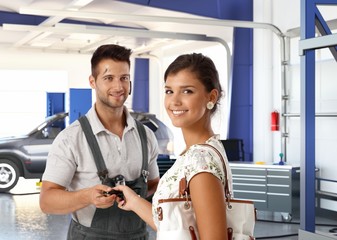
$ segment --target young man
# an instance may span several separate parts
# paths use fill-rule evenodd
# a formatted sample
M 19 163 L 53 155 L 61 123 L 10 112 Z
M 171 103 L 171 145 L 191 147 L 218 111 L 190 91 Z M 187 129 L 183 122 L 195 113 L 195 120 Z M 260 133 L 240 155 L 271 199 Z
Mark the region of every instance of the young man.
M 135 214 L 120 210 L 115 203 L 116 194 L 106 194 L 113 189 L 102 183 L 102 178 L 99 177 L 94 157 L 79 121 L 76 121 L 58 135 L 53 144 L 48 156 L 46 168 L 44 173 L 40 197 L 40 206 L 43 212 L 50 214 L 72 214 L 72 219 L 68 233 L 68 239 L 88 239 L 139 240 L 148 239 L 148 234 L 146 230 L 146 224 Z M 92 73 L 89 78 L 90 86 L 96 91 L 96 102 L 86 115 L 98 144 L 108 172 L 107 176 L 110 180 L 119 175 L 123 176 L 127 182 L 133 181 L 133 188 L 142 196 L 151 195 L 156 189 L 159 179 L 159 173 L 156 161 L 158 153 L 158 146 L 154 134 L 149 128 L 145 127 L 147 139 L 148 159 L 148 166 L 144 174 L 142 159 L 142 142 L 135 121 L 131 116 L 124 104 L 131 90 L 130 73 L 130 60 L 131 50 L 117 45 L 102 45 L 94 53 L 91 60 Z

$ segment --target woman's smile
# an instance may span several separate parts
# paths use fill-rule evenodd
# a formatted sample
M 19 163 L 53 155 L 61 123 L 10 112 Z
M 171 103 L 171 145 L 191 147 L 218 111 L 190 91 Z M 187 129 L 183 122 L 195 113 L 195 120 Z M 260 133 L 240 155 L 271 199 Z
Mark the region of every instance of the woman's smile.
M 173 115 L 178 116 L 179 116 L 187 112 L 187 110 L 172 110 Z

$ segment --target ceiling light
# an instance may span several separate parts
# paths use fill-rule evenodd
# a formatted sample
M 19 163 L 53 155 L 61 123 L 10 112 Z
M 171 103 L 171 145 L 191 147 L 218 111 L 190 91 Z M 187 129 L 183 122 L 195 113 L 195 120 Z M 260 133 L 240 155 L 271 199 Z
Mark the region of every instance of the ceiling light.
M 35 43 L 30 44 L 30 46 L 39 48 L 43 47 L 41 48 L 46 47 L 52 46 L 51 45 L 51 43 L 33 42 Z
M 72 2 L 66 7 L 66 10 L 77 11 L 81 8 L 92 2 L 94 0 L 76 0 Z
M 99 39 L 100 39 L 100 35 L 96 34 L 91 34 L 77 33 L 73 33 L 69 35 L 69 39 L 78 40 L 95 41 Z
M 76 1 L 77 0 L 73 1 L 70 5 L 74 6 L 81 7 L 85 6 L 93 1 L 94 0 L 78 0 Z

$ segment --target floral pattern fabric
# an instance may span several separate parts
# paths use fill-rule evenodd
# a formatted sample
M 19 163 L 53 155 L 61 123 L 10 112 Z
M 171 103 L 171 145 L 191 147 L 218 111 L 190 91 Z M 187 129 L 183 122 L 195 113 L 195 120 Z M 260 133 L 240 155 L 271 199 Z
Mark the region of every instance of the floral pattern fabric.
M 158 229 L 158 218 L 156 210 L 158 206 L 158 200 L 161 199 L 174 198 L 179 197 L 179 181 L 186 176 L 188 182 L 197 174 L 203 172 L 207 172 L 212 174 L 219 179 L 220 179 L 225 187 L 225 178 L 222 160 L 220 159 L 218 154 L 210 147 L 202 145 L 193 145 L 182 155 L 178 157 L 173 165 L 161 178 L 156 192 L 153 197 L 152 202 L 152 208 L 154 221 Z M 231 181 L 231 172 L 228 163 L 224 148 L 220 140 L 218 140 L 218 135 L 215 135 L 206 141 L 206 144 L 212 145 L 214 147 L 221 153 L 226 164 L 227 172 L 229 183 L 229 189 L 232 190 Z

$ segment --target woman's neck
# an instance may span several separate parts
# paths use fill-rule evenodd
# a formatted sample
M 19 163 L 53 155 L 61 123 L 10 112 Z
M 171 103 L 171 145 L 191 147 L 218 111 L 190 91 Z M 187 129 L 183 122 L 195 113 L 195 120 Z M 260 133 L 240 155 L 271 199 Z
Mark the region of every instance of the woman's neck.
M 205 143 L 208 139 L 214 135 L 214 131 L 213 133 L 212 129 L 204 129 L 204 131 L 198 131 L 192 130 L 194 131 L 183 130 L 183 135 L 186 146 L 186 150 L 193 145 Z

